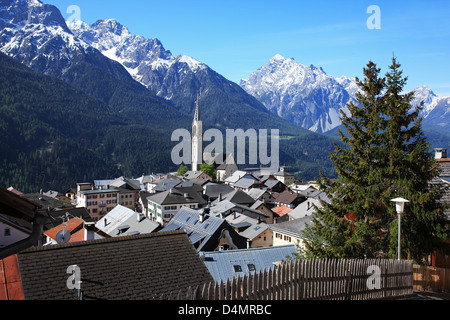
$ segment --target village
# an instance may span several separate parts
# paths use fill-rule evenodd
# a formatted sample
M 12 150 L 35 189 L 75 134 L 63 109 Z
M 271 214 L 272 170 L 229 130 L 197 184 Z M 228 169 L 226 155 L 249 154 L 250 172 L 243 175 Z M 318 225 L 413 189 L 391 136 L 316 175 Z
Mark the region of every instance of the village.
M 1 266 L 0 299 L 151 299 L 163 295 L 168 296 L 210 283 L 221 284 L 259 274 L 294 261 L 304 245 L 304 229 L 312 223 L 313 210 L 330 201 L 314 182 L 300 182 L 284 166 L 273 172 L 263 171 L 259 168 L 240 169 L 232 154 L 214 154 L 222 159 L 214 166 L 214 174 L 208 174 L 200 170 L 202 159 L 202 123 L 197 109 L 193 125 L 192 168 L 182 174 L 175 172 L 143 175 L 137 178 L 127 177 L 113 177 L 81 182 L 66 191 L 42 190 L 38 193 L 24 194 L 13 187 L 1 190 L 0 232 Z M 445 149 L 437 149 L 435 157 L 442 169 L 438 183 L 449 184 L 450 162 Z M 449 257 L 437 254 L 430 257 L 430 266 L 449 268 Z M 411 273 L 406 273 L 409 285 L 400 288 L 402 295 L 412 289 L 412 265 L 406 265 Z

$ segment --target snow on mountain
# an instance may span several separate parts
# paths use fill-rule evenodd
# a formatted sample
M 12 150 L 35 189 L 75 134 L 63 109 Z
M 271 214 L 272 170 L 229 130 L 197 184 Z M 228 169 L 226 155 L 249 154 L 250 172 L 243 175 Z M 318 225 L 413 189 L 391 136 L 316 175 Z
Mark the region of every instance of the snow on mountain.
M 81 55 L 95 54 L 95 50 L 85 42 L 74 36 L 66 24 L 64 19 L 58 9 L 54 6 L 43 3 L 37 0 L 0 0 L 0 51 L 15 58 L 35 71 L 40 73 L 58 76 L 62 76 L 68 68 L 72 65 L 72 61 Z
M 109 58 L 118 62 L 123 65 L 133 78 L 148 88 L 153 89 L 159 95 L 167 99 L 171 97 L 172 93 L 164 94 L 162 88 L 167 75 L 175 65 L 179 68 L 179 64 L 185 64 L 180 68 L 185 68 L 184 72 L 196 73 L 197 71 L 207 69 L 206 65 L 188 56 L 182 56 L 174 57 L 169 50 L 164 49 L 162 43 L 157 39 L 147 39 L 141 36 L 131 34 L 127 28 L 112 18 L 107 20 L 100 20 L 90 26 L 81 21 L 71 22 L 67 22 L 68 26 L 76 36 L 85 41 Z
M 241 87 L 260 101 L 271 111 L 288 120 L 312 131 L 319 132 L 326 132 L 340 125 L 340 109 L 348 114 L 347 104 L 351 101 L 357 104 L 356 93 L 360 90 L 354 77 L 341 76 L 335 78 L 325 73 L 322 68 L 318 68 L 312 65 L 308 67 L 298 63 L 293 59 L 286 59 L 277 54 L 265 65 L 254 72 L 246 79 L 240 80 Z M 425 102 L 421 114 L 424 118 L 424 124 L 432 124 L 442 126 L 448 125 L 450 114 L 450 97 L 437 97 L 427 86 L 422 86 L 415 89 L 415 98 L 411 103 L 413 107 L 418 105 L 421 101 Z
M 326 132 L 340 125 L 339 115 L 341 110 L 347 112 L 346 105 L 353 98 L 345 88 L 354 86 L 350 79 L 341 78 L 341 83 L 333 77 L 325 73 L 322 68 L 318 68 L 314 66 L 305 66 L 298 63 L 293 59 L 287 59 L 277 54 L 263 66 L 251 74 L 247 79 L 241 80 L 240 84 L 243 89 L 263 103 L 269 110 L 294 123 L 315 132 Z

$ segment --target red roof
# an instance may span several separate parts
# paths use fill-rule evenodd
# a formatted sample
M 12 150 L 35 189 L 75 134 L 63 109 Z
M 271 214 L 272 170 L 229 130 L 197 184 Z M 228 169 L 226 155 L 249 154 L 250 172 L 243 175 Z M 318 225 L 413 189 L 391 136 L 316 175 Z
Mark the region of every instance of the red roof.
M 288 213 L 294 210 L 284 205 L 281 206 L 277 207 L 272 209 L 272 211 L 280 216 L 280 217 L 283 216 Z
M 17 255 L 12 255 L 1 260 L 0 261 L 0 300 L 24 300 L 24 295 L 22 287 L 22 282 L 21 278 L 18 264 Z
M 78 217 L 76 217 L 66 222 L 66 224 L 65 229 L 69 231 L 72 235 L 70 241 L 68 242 L 74 242 L 83 240 L 84 239 L 78 240 L 79 236 L 78 232 L 82 226 L 84 222 L 84 220 Z M 63 229 L 63 224 L 61 224 L 43 233 L 52 239 L 55 239 L 56 235 L 59 231 Z M 77 237 L 73 237 L 73 235 L 77 235 Z M 83 231 L 82 228 L 81 231 Z M 84 236 L 84 231 L 83 234 Z

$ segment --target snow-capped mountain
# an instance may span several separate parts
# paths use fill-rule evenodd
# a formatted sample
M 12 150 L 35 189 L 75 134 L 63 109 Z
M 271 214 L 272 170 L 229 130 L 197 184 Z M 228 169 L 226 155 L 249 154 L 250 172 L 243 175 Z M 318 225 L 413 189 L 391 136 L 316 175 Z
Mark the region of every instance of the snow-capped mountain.
M 346 106 L 350 101 L 357 103 L 356 94 L 359 90 L 355 78 L 344 76 L 335 78 L 325 73 L 322 68 L 318 68 L 312 65 L 308 67 L 298 63 L 293 59 L 286 59 L 277 54 L 266 64 L 251 74 L 247 79 L 241 80 L 240 84 L 242 88 L 255 97 L 265 105 L 267 109 L 296 124 L 315 132 L 327 132 L 341 125 L 339 117 L 339 111 L 349 112 Z M 448 126 L 450 121 L 450 97 L 437 97 L 426 85 L 415 89 L 415 98 L 411 105 L 416 107 L 422 100 L 424 103 L 422 113 L 425 125 L 437 125 L 441 127 Z
M 423 109 L 421 114 L 424 118 L 423 122 L 425 126 L 436 129 L 443 128 L 450 128 L 450 97 L 439 97 L 429 88 L 425 86 L 422 86 L 414 89 L 415 94 L 415 98 L 412 103 L 413 107 L 417 105 L 423 101 Z M 447 133 L 450 133 L 449 129 Z
M 175 107 L 187 113 L 193 113 L 197 96 L 197 91 L 200 87 L 202 99 L 212 109 L 216 109 L 219 115 L 215 114 L 210 120 L 212 124 L 220 123 L 218 117 L 226 118 L 227 114 L 240 111 L 243 103 L 260 112 L 267 112 L 265 107 L 236 84 L 224 78 L 205 64 L 189 56 L 183 55 L 173 56 L 170 51 L 165 49 L 159 39 L 148 39 L 138 35 L 131 34 L 127 28 L 115 20 L 110 19 L 106 20 L 100 20 L 91 25 L 78 21 L 67 24 L 75 35 L 102 53 L 107 57 L 122 64 L 133 78 L 158 96 L 172 102 Z
M 74 36 L 66 24 L 64 19 L 58 9 L 54 6 L 43 3 L 37 0 L 0 0 L 0 51 L 15 58 L 35 71 L 39 73 L 47 74 L 63 78 L 68 70 L 76 63 L 82 61 L 98 61 L 102 60 L 102 56 L 99 52 L 82 40 Z M 129 74 L 118 69 L 114 64 L 103 59 L 99 64 L 104 68 L 120 73 L 124 76 Z M 74 78 L 74 73 L 69 76 Z
M 325 73 L 322 68 L 318 68 L 312 65 L 308 67 L 298 63 L 293 59 L 287 59 L 277 54 L 265 65 L 251 74 L 247 79 L 241 80 L 240 84 L 242 88 L 262 102 L 269 110 L 294 123 L 315 132 L 326 132 L 340 125 L 339 115 L 342 108 L 346 113 L 346 104 L 353 99 L 346 88 L 352 89 L 354 85 L 351 78 L 341 78 L 340 81 Z

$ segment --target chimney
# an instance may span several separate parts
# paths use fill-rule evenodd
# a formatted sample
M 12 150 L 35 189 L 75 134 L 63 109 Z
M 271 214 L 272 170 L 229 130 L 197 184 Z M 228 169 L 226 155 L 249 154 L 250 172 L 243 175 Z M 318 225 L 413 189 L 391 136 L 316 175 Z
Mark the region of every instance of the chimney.
M 94 240 L 95 238 L 95 222 L 84 222 L 83 226 L 84 230 L 84 239 L 85 241 Z
M 145 217 L 142 213 L 137 212 L 136 214 L 137 216 L 137 222 L 141 222 Z

